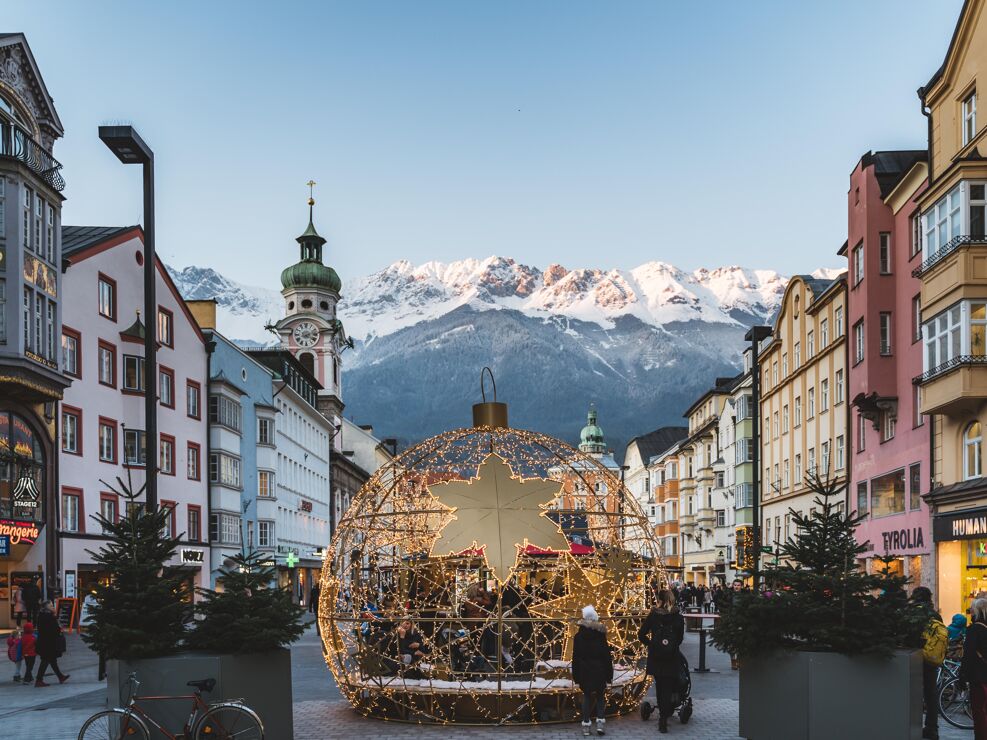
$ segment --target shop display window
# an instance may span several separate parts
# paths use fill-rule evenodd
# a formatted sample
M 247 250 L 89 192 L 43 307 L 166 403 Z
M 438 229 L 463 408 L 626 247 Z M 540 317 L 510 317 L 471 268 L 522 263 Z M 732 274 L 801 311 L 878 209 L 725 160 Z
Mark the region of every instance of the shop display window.
M 903 513 L 905 509 L 905 470 L 901 469 L 871 480 L 871 514 L 876 517 L 892 514 Z

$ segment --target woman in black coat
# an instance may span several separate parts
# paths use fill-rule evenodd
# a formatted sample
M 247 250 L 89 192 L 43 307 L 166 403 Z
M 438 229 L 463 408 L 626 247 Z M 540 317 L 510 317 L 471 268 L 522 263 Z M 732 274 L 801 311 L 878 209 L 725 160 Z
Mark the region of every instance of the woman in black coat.
M 582 728 L 584 736 L 589 736 L 592 723 L 591 718 L 595 712 L 596 720 L 596 733 L 601 736 L 605 734 L 606 685 L 613 681 L 613 662 L 607 638 L 607 627 L 601 623 L 594 606 L 585 606 L 582 611 L 583 619 L 578 621 L 578 630 L 574 638 L 571 668 L 573 682 L 583 690 L 582 713 Z
M 987 600 L 979 598 L 974 600 L 971 606 L 972 623 L 967 629 L 960 672 L 960 679 L 969 684 L 970 698 L 975 740 L 984 740 L 987 736 Z
M 36 688 L 48 686 L 43 680 L 48 667 L 52 668 L 60 683 L 64 683 L 69 678 L 69 674 L 62 674 L 57 663 L 57 659 L 61 654 L 60 638 L 61 629 L 53 610 L 52 604 L 49 600 L 42 605 L 38 616 L 36 648 L 37 654 L 40 658 L 40 664 L 35 683 Z
M 684 638 L 685 623 L 675 604 L 675 597 L 669 590 L 660 590 L 657 595 L 657 603 L 652 609 L 639 631 L 638 639 L 648 647 L 647 673 L 654 677 L 659 714 L 659 731 L 663 733 L 668 731 L 668 719 L 674 708 L 672 695 L 678 693 L 681 668 L 681 656 L 679 648 Z

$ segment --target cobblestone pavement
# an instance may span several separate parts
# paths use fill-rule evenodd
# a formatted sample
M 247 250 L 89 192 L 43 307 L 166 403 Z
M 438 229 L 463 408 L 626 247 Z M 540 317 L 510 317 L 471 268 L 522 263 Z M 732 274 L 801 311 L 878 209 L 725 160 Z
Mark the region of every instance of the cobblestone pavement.
M 310 629 L 292 649 L 295 740 L 353 739 L 358 740 L 419 740 L 463 738 L 471 740 L 561 740 L 581 737 L 579 723 L 520 727 L 427 727 L 368 719 L 355 714 L 339 694 L 323 661 L 318 639 Z M 96 682 L 96 659 L 74 634 L 68 637 L 69 651 L 61 662 L 63 671 L 73 675 L 68 684 L 41 689 L 13 684 L 0 673 L 0 737 L 46 740 L 75 740 L 82 724 L 91 714 L 106 706 L 105 685 Z M 730 670 L 728 657 L 710 650 L 707 661 L 715 672 L 693 676 L 695 714 L 686 726 L 673 719 L 667 737 L 709 740 L 737 740 L 737 673 Z M 607 737 L 628 740 L 658 737 L 656 718 L 645 722 L 636 714 L 607 721 Z M 943 724 L 940 733 L 941 740 L 972 740 L 972 731 L 961 731 Z M 697 664 L 698 640 L 695 635 L 688 635 L 684 650 L 693 667 Z

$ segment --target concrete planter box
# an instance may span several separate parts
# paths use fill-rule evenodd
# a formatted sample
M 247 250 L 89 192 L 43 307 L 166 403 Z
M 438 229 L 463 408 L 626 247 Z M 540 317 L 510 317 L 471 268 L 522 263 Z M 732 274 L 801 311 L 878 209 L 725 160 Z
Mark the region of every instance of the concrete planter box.
M 739 734 L 750 740 L 831 740 L 835 738 L 867 738 L 871 740 L 920 740 L 922 719 L 922 659 L 920 651 L 900 651 L 888 660 L 815 652 L 780 653 L 757 659 L 742 659 L 739 684 L 740 718 Z
M 291 657 L 289 649 L 281 649 L 262 653 L 227 655 L 189 652 L 158 658 L 129 661 L 108 660 L 107 707 L 122 706 L 129 696 L 127 682 L 130 672 L 136 672 L 141 683 L 140 695 L 183 695 L 192 693 L 186 681 L 213 678 L 217 681 L 214 691 L 202 696 L 207 703 L 241 698 L 261 717 L 268 740 L 293 740 Z M 176 735 L 190 712 L 191 700 L 149 702 L 141 705 L 149 714 Z M 166 740 L 152 726 L 152 740 Z

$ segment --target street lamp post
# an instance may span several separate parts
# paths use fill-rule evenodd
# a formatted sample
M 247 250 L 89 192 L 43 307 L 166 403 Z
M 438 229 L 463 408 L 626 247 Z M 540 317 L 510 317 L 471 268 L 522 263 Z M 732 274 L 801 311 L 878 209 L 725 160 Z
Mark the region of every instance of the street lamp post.
M 157 458 L 158 450 L 157 427 L 157 395 L 156 332 L 157 324 L 155 247 L 154 188 L 154 153 L 132 126 L 99 126 L 99 137 L 123 164 L 138 164 L 142 165 L 143 181 L 144 248 L 143 256 L 144 296 L 144 360 L 145 426 L 146 506 L 151 512 L 157 509 Z
M 756 592 L 759 586 L 760 572 L 761 537 L 760 504 L 761 490 L 760 456 L 760 367 L 758 359 L 759 344 L 771 335 L 771 328 L 767 326 L 755 325 L 746 333 L 745 338 L 751 345 L 752 417 L 752 448 L 751 452 L 752 462 L 752 515 L 754 534 L 754 551 L 752 567 L 752 588 Z

